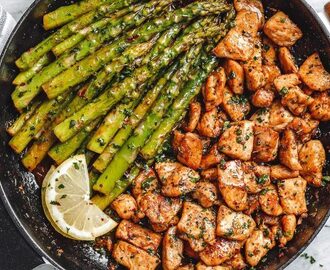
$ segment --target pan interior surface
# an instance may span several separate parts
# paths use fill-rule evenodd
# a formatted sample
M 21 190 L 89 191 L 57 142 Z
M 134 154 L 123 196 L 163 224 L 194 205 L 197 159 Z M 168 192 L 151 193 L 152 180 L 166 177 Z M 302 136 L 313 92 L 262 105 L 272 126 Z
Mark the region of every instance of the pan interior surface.
M 8 146 L 9 137 L 5 130 L 16 117 L 17 113 L 13 107 L 10 95 L 13 90 L 11 82 L 17 73 L 14 62 L 23 52 L 32 47 L 48 35 L 42 28 L 42 16 L 48 11 L 53 10 L 61 5 L 72 3 L 72 1 L 54 0 L 37 0 L 28 10 L 16 27 L 4 50 L 0 64 L 0 106 L 1 110 L 0 119 L 0 195 L 9 213 L 24 236 L 41 256 L 45 257 L 60 269 L 107 269 L 108 256 L 95 251 L 91 242 L 79 242 L 64 238 L 53 230 L 43 213 L 40 200 L 40 192 L 38 175 L 27 172 L 21 164 L 20 159 Z M 304 38 L 294 46 L 295 56 L 299 64 L 315 51 L 319 51 L 327 69 L 330 70 L 330 41 L 328 33 L 321 26 L 316 14 L 309 9 L 304 1 L 298 0 L 287 1 L 283 0 L 274 0 L 272 1 L 263 1 L 267 15 L 271 16 L 278 8 L 286 13 L 297 23 L 304 33 Z M 308 194 L 309 200 L 309 215 L 299 227 L 294 239 L 290 242 L 285 250 L 274 249 L 269 254 L 266 261 L 257 269 L 282 269 L 301 253 L 304 248 L 311 242 L 321 228 L 329 215 L 330 204 L 329 187 L 320 189 L 309 188 Z M 330 145 L 330 127 L 325 124 L 321 125 L 317 136 L 322 142 L 327 150 Z M 329 163 L 330 157 L 327 153 L 327 165 L 325 169 L 325 174 L 329 175 Z M 41 171 L 40 175 L 46 173 Z

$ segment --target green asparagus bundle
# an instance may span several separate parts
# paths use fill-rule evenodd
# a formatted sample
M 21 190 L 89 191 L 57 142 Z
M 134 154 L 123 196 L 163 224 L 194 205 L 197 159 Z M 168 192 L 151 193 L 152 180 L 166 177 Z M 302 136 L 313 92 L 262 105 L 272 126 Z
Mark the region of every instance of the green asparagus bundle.
M 77 74 L 80 68 L 84 68 L 73 64 L 77 63 L 88 63 L 84 67 L 85 71 L 87 70 L 92 71 L 92 65 L 96 62 L 100 65 L 99 69 L 103 67 L 105 63 L 103 57 L 107 55 L 107 46 L 94 54 L 95 51 L 102 46 L 102 44 L 110 39 L 118 36 L 132 26 L 140 24 L 150 17 L 155 16 L 165 8 L 173 0 L 163 0 L 159 2 L 158 0 L 154 0 L 146 4 L 138 7 L 137 6 L 138 12 L 133 11 L 125 16 L 110 20 L 111 24 L 102 30 L 96 33 L 92 33 L 75 48 L 69 53 L 65 54 L 42 70 L 38 75 L 37 73 L 27 85 L 18 86 L 12 94 L 12 98 L 16 108 L 20 110 L 28 105 L 35 96 L 41 91 L 41 87 L 50 80 L 58 75 L 64 74 L 66 69 L 70 70 L 76 73 L 71 79 L 72 81 Z M 58 96 L 50 93 L 46 90 L 49 99 Z M 116 56 L 121 52 L 125 50 L 125 47 L 119 52 L 117 47 Z M 91 57 L 84 58 L 91 53 Z M 95 70 L 89 74 L 92 75 L 96 70 Z M 81 59 L 85 59 L 83 61 L 79 62 Z M 65 84 L 63 80 L 62 82 L 63 86 Z M 115 58 L 112 56 L 111 60 Z
M 172 25 L 181 21 L 187 21 L 199 15 L 223 12 L 228 11 L 229 6 L 225 4 L 216 2 L 207 3 L 203 2 L 195 2 L 184 8 L 176 10 L 165 15 L 160 18 L 157 18 L 130 32 L 122 38 L 111 44 L 102 48 L 94 54 L 84 59 L 55 77 L 42 86 L 48 97 L 53 98 L 66 91 L 71 87 L 85 80 L 104 65 L 119 55 L 121 51 L 131 45 L 133 43 L 140 42 L 148 40 L 157 33 L 162 32 Z
M 181 85 L 188 79 L 188 75 L 191 68 L 194 63 L 193 59 L 198 59 L 201 46 L 192 48 L 183 60 L 182 66 L 168 82 L 165 88 L 166 92 L 159 96 L 149 112 L 145 118 L 134 131 L 133 135 L 129 137 L 120 149 L 115 155 L 110 163 L 97 182 L 94 186 L 94 190 L 98 191 L 104 194 L 109 194 L 114 187 L 117 180 L 121 178 L 125 172 L 135 160 L 139 151 L 153 131 L 155 129 L 173 100 L 180 92 Z
M 134 70 L 132 75 L 113 87 L 110 88 L 97 98 L 57 126 L 54 130 L 55 134 L 62 142 L 67 140 L 75 134 L 85 125 L 91 121 L 107 113 L 111 108 L 115 104 L 125 96 L 129 96 L 137 87 L 155 74 L 157 74 L 160 69 L 167 66 L 182 52 L 193 45 L 203 41 L 206 37 L 215 35 L 218 30 L 219 32 L 219 26 L 214 23 L 210 24 L 214 17 L 207 17 L 197 21 L 185 29 L 183 33 L 172 46 L 166 49 L 155 61 Z M 79 125 L 70 126 L 70 122 L 79 123 Z

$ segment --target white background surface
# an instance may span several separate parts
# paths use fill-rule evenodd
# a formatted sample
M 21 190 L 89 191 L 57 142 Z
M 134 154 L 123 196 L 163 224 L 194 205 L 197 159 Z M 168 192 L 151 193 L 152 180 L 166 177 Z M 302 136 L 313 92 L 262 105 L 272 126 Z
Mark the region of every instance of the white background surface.
M 295 260 L 286 270 L 314 270 L 318 269 L 323 270 L 330 270 L 330 220 L 327 224 L 321 231 L 313 242 L 304 252 L 316 259 L 315 263 L 311 264 L 309 259 L 302 257 Z M 0 4 L 14 17 L 14 19 L 18 20 L 24 12 L 33 1 L 34 0 L 0 0 Z M 313 8 L 317 11 L 324 22 L 329 28 L 330 30 L 330 26 L 329 22 L 325 16 L 323 11 L 323 7 L 327 0 L 307 0 Z

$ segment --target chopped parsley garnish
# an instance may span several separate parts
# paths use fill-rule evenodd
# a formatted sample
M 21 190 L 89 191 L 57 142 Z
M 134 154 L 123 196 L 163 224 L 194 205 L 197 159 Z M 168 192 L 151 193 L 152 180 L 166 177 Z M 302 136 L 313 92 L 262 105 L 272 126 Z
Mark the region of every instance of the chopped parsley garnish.
M 79 164 L 76 162 L 74 162 L 73 165 L 76 170 L 79 170 Z
M 56 201 L 51 201 L 50 203 L 51 205 L 55 205 L 60 206 L 60 203 Z
M 71 129 L 72 128 L 76 125 L 76 121 L 75 120 L 71 120 L 69 124 L 69 128 Z
M 228 79 L 231 80 L 235 78 L 236 78 L 236 73 L 233 71 L 231 71 L 228 76 Z
M 256 179 L 256 181 L 257 183 L 262 185 L 265 184 L 268 179 L 268 175 L 264 174 L 266 175 L 262 175 Z
M 61 189 L 65 188 L 64 184 L 60 184 L 58 187 L 58 189 Z
M 285 96 L 288 92 L 288 88 L 287 87 L 283 87 L 279 92 L 279 93 L 281 96 Z

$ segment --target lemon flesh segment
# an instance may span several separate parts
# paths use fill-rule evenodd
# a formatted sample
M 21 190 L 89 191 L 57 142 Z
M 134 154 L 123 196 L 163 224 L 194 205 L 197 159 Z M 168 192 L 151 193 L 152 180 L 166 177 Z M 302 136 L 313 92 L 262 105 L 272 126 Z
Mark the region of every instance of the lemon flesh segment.
M 47 214 L 53 222 L 51 222 L 56 230 L 60 230 L 62 235 L 79 240 L 93 240 L 97 237 L 105 234 L 117 226 L 117 223 L 109 217 L 90 200 L 90 190 L 89 179 L 86 161 L 84 155 L 78 155 L 67 160 L 54 170 L 45 178 L 44 199 L 44 203 L 48 212 Z

